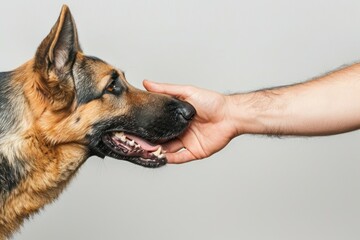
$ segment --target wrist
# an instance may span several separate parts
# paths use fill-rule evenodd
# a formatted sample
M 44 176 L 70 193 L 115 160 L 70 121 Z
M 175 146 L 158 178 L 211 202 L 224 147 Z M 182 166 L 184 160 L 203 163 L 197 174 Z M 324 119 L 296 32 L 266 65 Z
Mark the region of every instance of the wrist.
M 261 94 L 260 92 L 255 92 L 251 93 L 245 93 L 230 95 L 226 96 L 227 103 L 228 107 L 227 110 L 227 114 L 229 121 L 234 127 L 235 131 L 235 135 L 248 134 L 266 134 L 269 132 L 267 128 L 267 124 L 269 124 L 272 113 L 269 113 L 269 109 L 265 106 L 266 104 L 259 99 Z
M 233 135 L 236 136 L 244 134 L 252 133 L 252 129 L 253 127 L 251 125 L 255 118 L 251 110 L 247 105 L 248 105 L 246 99 L 246 94 L 235 94 L 233 95 L 226 95 L 225 97 L 227 104 L 226 103 L 227 109 L 226 115 L 227 117 L 227 121 L 232 125 L 232 129 L 234 129 Z

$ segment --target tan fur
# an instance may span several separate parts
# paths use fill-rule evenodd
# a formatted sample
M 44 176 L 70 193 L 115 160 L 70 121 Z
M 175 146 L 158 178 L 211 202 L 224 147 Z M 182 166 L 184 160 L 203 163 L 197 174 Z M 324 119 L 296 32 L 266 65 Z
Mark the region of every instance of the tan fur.
M 8 137 L 9 144 L 2 148 L 8 152 L 17 154 L 19 159 L 26 159 L 25 167 L 28 171 L 27 176 L 8 197 L 0 210 L 0 236 L 7 236 L 16 229 L 17 229 L 24 219 L 45 205 L 53 201 L 58 196 L 69 181 L 74 173 L 85 160 L 87 156 L 86 147 L 81 143 L 81 139 L 84 139 L 85 132 L 81 126 L 71 125 L 72 118 L 66 118 L 66 116 L 72 116 L 71 112 L 53 113 L 47 101 L 41 93 L 41 85 L 39 76 L 31 71 L 33 61 L 30 61 L 18 69 L 14 79 L 14 84 L 23 84 L 26 102 L 23 115 L 24 117 L 23 122 L 25 127 L 18 130 L 13 136 L 16 136 L 12 142 Z M 58 129 L 53 129 L 54 126 L 58 126 Z M 55 140 L 56 133 L 58 138 Z M 72 128 L 77 130 L 71 131 Z
M 169 97 L 152 94 L 136 89 L 127 83 L 125 77 L 122 72 L 103 62 L 89 63 L 94 81 L 94 88 L 102 92 L 111 80 L 111 74 L 117 72 L 125 89 L 120 101 L 114 101 L 114 97 L 109 94 L 103 94 L 100 98 L 78 105 L 74 80 L 68 72 L 69 68 L 81 63 L 85 58 L 79 46 L 75 25 L 74 26 L 74 39 L 76 51 L 73 64 L 66 65 L 66 58 L 55 59 L 54 50 L 58 46 L 59 36 L 66 19 L 74 22 L 68 8 L 64 6 L 58 21 L 48 35 L 41 44 L 35 57 L 12 72 L 10 84 L 18 95 L 11 100 L 17 105 L 16 118 L 20 123 L 10 128 L 5 137 L 0 138 L 0 153 L 7 157 L 8 164 L 21 165 L 21 170 L 24 177 L 0 202 L 0 240 L 10 236 L 29 216 L 56 199 L 72 178 L 77 170 L 89 156 L 89 151 L 87 135 L 91 133 L 94 124 L 111 116 L 122 116 L 132 111 L 134 107 L 145 105 L 163 106 L 162 101 L 169 100 Z M 49 64 L 58 65 L 60 61 L 61 69 L 45 69 Z M 58 79 L 60 74 L 63 79 Z
M 59 112 L 57 103 L 42 93 L 48 90 L 42 81 L 41 76 L 32 70 L 35 61 L 31 60 L 16 70 L 13 83 L 23 85 L 25 104 L 23 115 L 23 127 L 16 132 L 12 141 L 7 138 L 8 144 L 2 148 L 10 153 L 21 154 L 16 158 L 26 159 L 25 165 L 28 170 L 27 176 L 11 194 L 7 199 L 0 211 L 0 236 L 7 236 L 19 227 L 24 220 L 47 204 L 56 199 L 71 179 L 75 172 L 88 157 L 86 147 L 85 135 L 91 131 L 90 127 L 98 120 L 114 113 L 114 106 L 106 96 L 101 100 L 96 100 L 84 105 L 76 106 L 76 98 L 72 100 L 69 108 L 64 108 Z M 121 104 L 117 109 L 116 115 L 121 115 L 128 111 L 129 102 L 136 105 L 148 101 L 146 92 L 137 90 L 129 85 L 130 91 L 124 98 Z M 103 88 L 110 77 L 107 75 L 114 69 L 110 65 L 102 64 L 93 67 L 99 78 L 98 87 Z M 56 100 L 64 103 L 68 95 L 63 95 L 63 99 Z M 81 53 L 77 58 L 82 58 Z M 80 117 L 80 121 L 75 121 Z

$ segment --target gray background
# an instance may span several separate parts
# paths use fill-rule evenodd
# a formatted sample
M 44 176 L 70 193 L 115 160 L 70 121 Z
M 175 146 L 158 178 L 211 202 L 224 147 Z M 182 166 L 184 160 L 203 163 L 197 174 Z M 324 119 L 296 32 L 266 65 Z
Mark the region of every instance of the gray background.
M 27 222 L 14 239 L 54 240 L 59 239 L 145 239 L 149 240 L 176 239 L 287 239 L 360 239 L 360 132 L 354 132 L 333 137 L 281 139 L 249 136 L 238 137 L 224 150 L 206 160 L 183 165 L 173 165 L 154 170 L 142 168 L 122 160 L 91 158 L 81 169 L 78 175 L 57 201 Z M 360 1 L 332 1 L 326 0 L 276 1 L 256 0 L 252 1 L 208 0 L 170 1 L 93 0 L 89 1 L 68 1 L 79 30 L 80 41 L 86 53 L 100 57 L 126 71 L 128 80 L 139 88 L 144 78 L 165 82 L 195 85 L 222 92 L 244 91 L 302 81 L 359 59 L 360 53 Z M 0 24 L 0 71 L 13 69 L 32 57 L 37 46 L 53 25 L 59 13 L 62 1 L 3 1 L 1 5 Z

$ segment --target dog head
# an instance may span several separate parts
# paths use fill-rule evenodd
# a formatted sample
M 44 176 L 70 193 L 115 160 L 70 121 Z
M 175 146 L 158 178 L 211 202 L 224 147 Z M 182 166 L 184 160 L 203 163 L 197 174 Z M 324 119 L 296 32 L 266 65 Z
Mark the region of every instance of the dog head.
M 54 145 L 69 144 L 80 144 L 86 148 L 89 155 L 108 156 L 118 159 L 123 159 L 147 167 L 157 167 L 165 164 L 166 160 L 160 146 L 164 142 L 177 137 L 185 130 L 195 113 L 195 109 L 190 104 L 168 96 L 146 92 L 135 88 L 128 83 L 123 72 L 97 58 L 85 55 L 81 49 L 75 24 L 72 16 L 67 6 L 64 5 L 59 18 L 48 35 L 42 42 L 37 50 L 32 70 L 39 76 L 36 81 L 28 86 L 32 91 L 27 91 L 29 103 L 36 119 L 36 127 L 47 143 Z

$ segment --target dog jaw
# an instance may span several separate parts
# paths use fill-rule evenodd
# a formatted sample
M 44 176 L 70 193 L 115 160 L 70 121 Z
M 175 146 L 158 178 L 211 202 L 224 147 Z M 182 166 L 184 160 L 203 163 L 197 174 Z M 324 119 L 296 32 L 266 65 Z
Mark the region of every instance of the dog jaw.
M 166 164 L 165 152 L 162 151 L 162 147 L 159 145 L 151 143 L 137 136 L 126 134 L 123 132 L 111 132 L 106 134 L 102 136 L 102 141 L 108 148 L 112 157 L 120 159 L 124 159 L 139 165 L 153 168 L 162 166 Z

